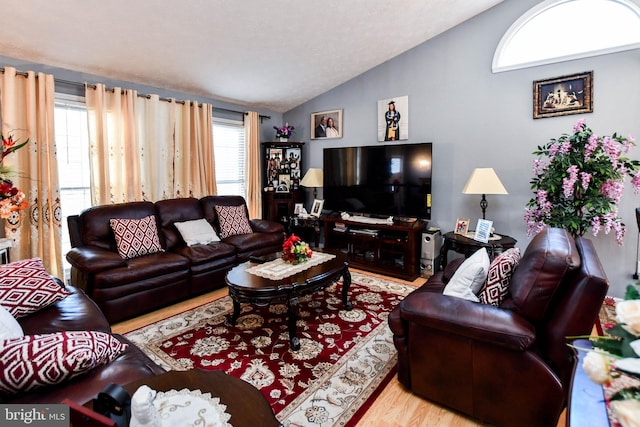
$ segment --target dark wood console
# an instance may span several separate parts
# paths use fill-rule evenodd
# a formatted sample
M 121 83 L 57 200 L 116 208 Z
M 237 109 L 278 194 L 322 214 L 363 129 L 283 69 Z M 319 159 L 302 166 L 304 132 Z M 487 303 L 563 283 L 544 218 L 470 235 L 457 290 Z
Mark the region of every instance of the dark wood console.
M 419 261 L 421 234 L 426 228 L 426 223 L 416 220 L 412 222 L 395 222 L 391 224 L 374 224 L 345 220 L 338 217 L 326 217 L 322 218 L 324 225 L 324 248 L 342 250 L 348 255 L 350 264 L 352 267 L 407 280 L 415 280 L 419 275 Z

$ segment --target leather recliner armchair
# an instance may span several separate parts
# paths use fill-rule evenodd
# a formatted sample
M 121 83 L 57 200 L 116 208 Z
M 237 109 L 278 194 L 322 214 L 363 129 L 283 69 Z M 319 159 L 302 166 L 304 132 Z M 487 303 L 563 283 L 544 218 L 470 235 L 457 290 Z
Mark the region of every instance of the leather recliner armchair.
M 608 281 L 590 240 L 579 237 L 574 240 L 565 230 L 548 228 L 533 238 L 512 275 L 510 293 L 500 307 L 473 302 L 441 293 L 452 273 L 451 269 L 436 273 L 421 287 L 405 298 L 388 317 L 398 355 L 398 378 L 402 385 L 417 395 L 485 422 L 500 426 L 525 426 L 554 427 L 566 403 L 576 359 L 574 351 L 567 345 L 567 336 L 590 334 L 608 287 Z

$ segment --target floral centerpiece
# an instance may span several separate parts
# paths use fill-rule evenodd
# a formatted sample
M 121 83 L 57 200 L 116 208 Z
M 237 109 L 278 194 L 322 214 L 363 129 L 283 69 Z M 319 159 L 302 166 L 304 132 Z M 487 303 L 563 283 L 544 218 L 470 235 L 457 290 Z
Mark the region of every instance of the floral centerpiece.
M 4 165 L 4 160 L 8 155 L 25 146 L 29 141 L 28 139 L 20 144 L 16 142 L 11 134 L 7 138 L 1 134 L 2 142 L 2 151 L 0 159 L 0 218 L 7 219 L 15 212 L 26 208 L 28 204 L 25 200 L 25 195 L 21 190 L 14 186 L 13 182 L 9 177 L 15 172 L 9 167 Z
M 594 237 L 602 230 L 606 234 L 614 230 L 618 244 L 622 244 L 625 232 L 618 210 L 626 176 L 630 177 L 635 193 L 640 192 L 640 162 L 624 157 L 635 144 L 632 137 L 625 138 L 617 135 L 598 137 L 581 119 L 573 126 L 573 134 L 564 134 L 558 139 L 552 139 L 546 144 L 538 147 L 532 154 L 543 157 L 534 160 L 533 177 L 530 183 L 535 196 L 526 204 L 525 219 L 529 236 L 537 233 L 548 226 L 563 228 L 575 237 L 583 235 L 591 227 Z
M 273 127 L 276 131 L 276 137 L 279 138 L 283 138 L 287 139 L 291 137 L 295 128 L 294 126 L 290 126 L 288 123 L 283 126 L 277 127 L 279 126 L 273 126 Z
M 605 396 L 609 409 L 615 417 L 613 421 L 624 427 L 640 427 L 640 294 L 634 286 L 628 285 L 624 300 L 615 303 L 616 320 L 617 324 L 604 325 L 606 336 L 588 337 L 569 337 L 573 338 L 589 338 L 594 349 L 589 351 L 583 360 L 583 369 L 595 383 L 605 385 Z
M 301 238 L 291 233 L 291 236 L 284 241 L 282 258 L 284 261 L 295 265 L 306 261 L 312 257 L 313 253 L 308 244 L 301 240 Z

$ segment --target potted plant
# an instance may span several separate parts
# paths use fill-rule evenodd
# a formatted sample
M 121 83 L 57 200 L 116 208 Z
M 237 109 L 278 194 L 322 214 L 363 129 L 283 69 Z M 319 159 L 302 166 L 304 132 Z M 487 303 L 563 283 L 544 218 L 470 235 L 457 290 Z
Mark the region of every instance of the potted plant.
M 636 193 L 640 192 L 640 162 L 625 157 L 635 143 L 632 137 L 623 137 L 616 134 L 609 136 L 596 136 L 581 118 L 574 126 L 572 134 L 564 134 L 557 139 L 552 139 L 532 153 L 539 157 L 534 160 L 533 171 L 534 176 L 530 182 L 534 195 L 526 205 L 525 218 L 527 225 L 527 233 L 530 237 L 548 226 L 563 228 L 575 237 L 584 235 L 590 227 L 595 237 L 601 230 L 606 234 L 614 230 L 618 244 L 623 244 L 625 229 L 618 212 L 620 199 L 624 186 L 624 180 L 628 175 Z
M 287 122 L 284 126 L 273 126 L 273 127 L 276 131 L 276 137 L 280 139 L 281 142 L 286 142 L 292 135 L 295 128 L 294 126 L 290 126 Z

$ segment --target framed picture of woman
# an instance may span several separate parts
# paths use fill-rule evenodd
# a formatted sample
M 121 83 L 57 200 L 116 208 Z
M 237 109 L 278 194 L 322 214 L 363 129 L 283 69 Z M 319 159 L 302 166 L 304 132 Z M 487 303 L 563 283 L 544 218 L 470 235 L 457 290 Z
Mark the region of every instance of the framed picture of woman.
M 343 134 L 343 110 L 341 109 L 311 113 L 311 139 L 323 139 L 342 138 Z
M 401 96 L 399 97 L 384 99 L 378 101 L 378 141 L 387 141 L 408 140 L 408 128 L 409 124 L 408 119 L 409 115 L 408 108 L 408 96 Z

